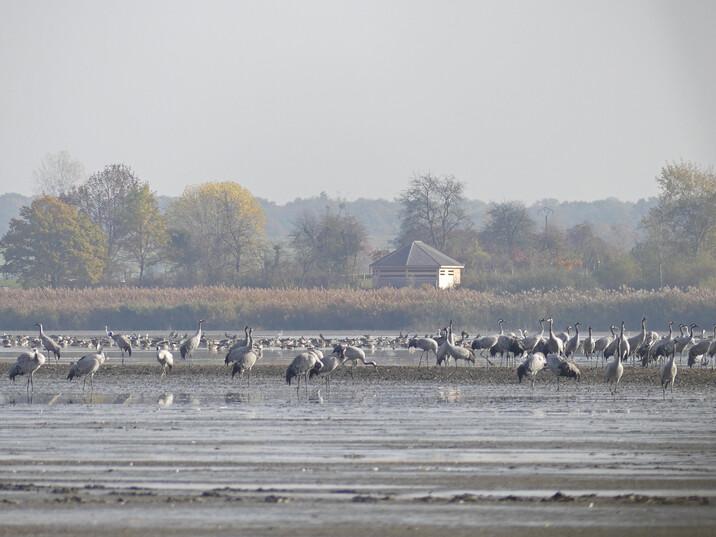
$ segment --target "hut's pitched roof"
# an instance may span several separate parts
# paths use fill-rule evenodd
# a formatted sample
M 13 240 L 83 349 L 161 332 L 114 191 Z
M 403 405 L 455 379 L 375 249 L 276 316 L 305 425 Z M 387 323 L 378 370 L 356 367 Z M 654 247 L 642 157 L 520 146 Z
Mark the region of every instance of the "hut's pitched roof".
M 463 264 L 421 241 L 413 241 L 412 243 L 402 247 L 374 262 L 369 266 L 378 268 L 391 267 L 426 267 L 437 268 L 443 266 L 457 267 L 464 268 Z

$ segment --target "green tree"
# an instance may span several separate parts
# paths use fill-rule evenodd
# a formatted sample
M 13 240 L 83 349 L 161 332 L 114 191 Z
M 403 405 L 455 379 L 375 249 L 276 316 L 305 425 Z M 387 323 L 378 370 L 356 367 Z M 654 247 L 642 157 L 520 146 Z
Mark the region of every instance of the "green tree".
M 162 255 L 169 240 L 165 218 L 160 212 L 155 194 L 150 189 L 147 183 L 130 193 L 127 200 L 126 217 L 126 236 L 123 243 L 123 247 L 127 254 L 128 258 L 136 264 L 138 272 L 138 282 L 142 285 L 147 269 L 159 263 L 162 259 Z
M 530 217 L 524 204 L 517 202 L 493 204 L 488 211 L 488 220 L 480 233 L 481 243 L 487 252 L 494 256 L 499 263 L 514 272 L 515 265 L 528 265 L 531 256 L 535 238 L 535 223 Z
M 3 272 L 17 277 L 23 286 L 50 286 L 54 288 L 65 286 L 83 286 L 97 283 L 101 277 L 104 269 L 105 237 L 102 230 L 74 207 L 54 197 L 44 196 L 33 201 L 31 205 L 22 208 L 19 217 L 11 220 L 9 230 L 0 242 L 4 257 Z
M 264 235 L 265 217 L 262 208 L 248 190 L 233 182 L 215 182 L 186 188 L 182 196 L 172 203 L 167 213 L 172 239 L 172 257 L 180 272 L 192 280 L 186 283 L 214 284 L 219 283 L 238 284 L 249 269 L 258 269 Z

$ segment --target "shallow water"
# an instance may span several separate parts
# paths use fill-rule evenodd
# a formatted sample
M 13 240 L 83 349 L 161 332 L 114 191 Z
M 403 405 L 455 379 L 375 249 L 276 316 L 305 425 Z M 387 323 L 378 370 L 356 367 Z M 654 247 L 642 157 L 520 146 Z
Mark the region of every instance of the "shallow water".
M 132 510 L 131 527 L 141 530 L 179 524 L 212 535 L 232 526 L 226 498 L 203 497 L 205 492 L 228 487 L 242 503 L 243 520 L 259 530 L 269 523 L 280 530 L 290 523 L 294 531 L 315 529 L 317 519 L 328 525 L 353 520 L 374 527 L 400 527 L 408 513 L 416 526 L 474 527 L 509 524 L 533 528 L 547 523 L 567 527 L 603 525 L 633 527 L 648 525 L 657 515 L 665 526 L 715 526 L 716 520 L 716 400 L 712 385 L 682 386 L 665 401 L 657 385 L 632 384 L 614 399 L 601 385 L 563 386 L 559 393 L 546 383 L 533 390 L 513 383 L 475 382 L 373 380 L 367 369 L 354 381 L 344 375 L 334 380 L 330 389 L 312 384 L 308 391 L 286 386 L 278 375 L 257 373 L 249 389 L 245 382 L 231 381 L 221 368 L 215 375 L 189 371 L 164 379 L 119 368 L 96 375 L 94 393 L 82 392 L 81 384 L 61 382 L 61 369 L 37 372 L 34 397 L 28 402 L 23 383 L 3 386 L 0 395 L 0 498 L 13 502 L 0 509 L 0 526 L 17 530 L 30 518 L 37 534 L 58 524 L 71 533 L 92 527 L 99 515 L 110 527 L 129 527 L 121 509 Z M 651 503 L 610 510 L 609 505 L 533 503 L 558 491 L 571 496 L 594 494 L 606 500 L 624 494 L 679 498 L 696 495 L 710 499 L 710 505 L 676 501 L 654 515 Z M 526 518 L 509 517 L 505 506 L 489 500 L 508 496 L 523 498 Z M 56 504 L 59 498 L 79 497 L 84 505 L 81 511 Z M 454 497 L 470 493 L 480 500 L 461 505 Z M 187 509 L 175 510 L 173 501 L 189 502 Z M 13 489 L 17 484 L 36 487 L 34 492 Z M 74 492 L 52 493 L 58 487 L 71 487 Z M 277 495 L 281 509 L 267 507 Z M 339 509 L 320 508 L 334 503 Z

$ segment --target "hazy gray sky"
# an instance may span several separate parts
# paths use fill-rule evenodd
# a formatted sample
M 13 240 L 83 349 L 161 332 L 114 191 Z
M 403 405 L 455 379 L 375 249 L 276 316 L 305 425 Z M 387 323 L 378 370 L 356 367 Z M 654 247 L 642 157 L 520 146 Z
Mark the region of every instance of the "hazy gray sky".
M 716 165 L 716 1 L 703 1 L 366 1 L 62 1 L 0 0 L 0 191 L 32 192 L 31 175 L 45 153 L 67 149 L 91 171 L 113 162 L 128 163 L 161 194 L 179 194 L 186 185 L 211 180 L 237 180 L 257 195 L 280 201 L 324 192 L 349 197 L 395 197 L 416 170 L 454 175 L 468 183 L 468 196 L 487 200 L 590 199 L 611 196 L 634 199 L 655 193 L 653 178 L 666 160 L 684 159 Z

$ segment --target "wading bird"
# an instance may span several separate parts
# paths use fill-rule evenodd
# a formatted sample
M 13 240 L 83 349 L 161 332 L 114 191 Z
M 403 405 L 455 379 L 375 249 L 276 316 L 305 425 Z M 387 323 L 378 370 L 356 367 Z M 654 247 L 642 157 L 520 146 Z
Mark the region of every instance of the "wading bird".
M 605 368 L 605 381 L 609 386 L 610 391 L 614 396 L 617 392 L 618 385 L 622 377 L 624 369 L 622 362 L 621 338 L 617 338 L 617 347 L 616 352 L 612 361 L 608 362 Z
M 198 321 L 198 328 L 196 333 L 191 337 L 187 339 L 181 344 L 180 349 L 181 359 L 187 359 L 191 357 L 194 351 L 198 348 L 201 341 L 202 335 L 202 326 L 205 321 L 202 319 Z
M 525 361 L 517 368 L 518 381 L 521 383 L 524 377 L 529 377 L 531 386 L 533 390 L 536 376 L 546 365 L 546 358 L 542 353 L 536 352 L 529 355 Z
M 285 375 L 286 383 L 290 386 L 293 378 L 297 378 L 297 393 L 298 395 L 300 384 L 300 379 L 303 375 L 306 390 L 306 394 L 308 394 L 308 382 L 309 374 L 317 365 L 319 370 L 322 366 L 322 362 L 318 358 L 317 354 L 308 351 L 298 354 L 288 367 Z
M 169 351 L 167 342 L 162 342 L 156 346 L 156 358 L 162 369 L 160 378 L 165 376 L 173 367 L 174 363 L 173 354 Z
M 14 365 L 10 368 L 8 376 L 11 381 L 15 382 L 15 378 L 18 376 L 27 375 L 27 391 L 34 391 L 34 382 L 33 380 L 34 374 L 46 361 L 46 357 L 36 349 L 33 349 L 31 353 L 23 352 L 17 359 Z
M 438 344 L 435 339 L 427 337 L 419 338 L 417 336 L 412 338 L 408 342 L 408 349 L 412 348 L 416 348 L 421 350 L 420 358 L 419 363 L 419 368 L 422 363 L 423 357 L 427 352 L 426 364 L 427 366 L 430 352 L 434 353 L 437 359 Z
M 559 391 L 560 384 L 559 381 L 560 377 L 570 378 L 574 378 L 576 382 L 579 382 L 581 377 L 581 373 L 578 367 L 573 363 L 556 354 L 550 354 L 546 356 L 546 365 L 555 376 L 557 383 L 557 390 Z
M 83 387 L 83 391 L 85 390 L 87 377 L 89 374 L 91 390 L 93 390 L 93 377 L 95 373 L 106 360 L 106 356 L 100 344 L 98 345 L 96 353 L 83 356 L 77 362 L 72 363 L 67 377 L 70 381 L 77 377 L 84 377 Z
M 675 360 L 675 354 L 672 354 L 663 366 L 661 370 L 661 384 L 663 392 L 663 396 L 664 400 L 667 387 L 670 387 L 671 394 L 673 394 L 673 387 L 674 383 L 677 373 L 677 366 Z
M 132 354 L 132 349 L 131 342 L 128 337 L 121 334 L 117 334 L 109 330 L 106 324 L 105 329 L 106 335 L 114 340 L 118 347 L 121 351 L 121 360 L 122 366 L 124 363 L 124 357 L 126 351 L 131 358 Z
M 349 362 L 351 363 L 350 374 L 353 379 L 353 369 L 359 360 L 363 365 L 370 365 L 377 369 L 377 363 L 374 361 L 366 361 L 366 357 L 364 351 L 357 347 L 349 345 L 336 345 L 333 350 L 333 354 L 338 355 L 342 360 L 342 366 Z
M 238 374 L 240 378 L 243 378 L 244 373 L 247 373 L 247 384 L 250 388 L 251 371 L 255 364 L 262 356 L 262 348 L 254 349 L 253 347 L 248 351 L 243 353 L 238 357 L 234 361 L 232 369 L 232 378 Z
M 44 333 L 43 326 L 41 323 L 36 323 L 35 326 L 39 327 L 39 337 L 46 351 L 53 354 L 58 361 L 60 359 L 61 349 L 60 345 L 51 338 Z

